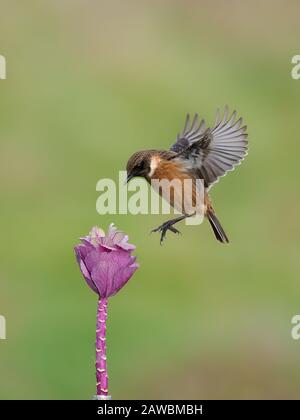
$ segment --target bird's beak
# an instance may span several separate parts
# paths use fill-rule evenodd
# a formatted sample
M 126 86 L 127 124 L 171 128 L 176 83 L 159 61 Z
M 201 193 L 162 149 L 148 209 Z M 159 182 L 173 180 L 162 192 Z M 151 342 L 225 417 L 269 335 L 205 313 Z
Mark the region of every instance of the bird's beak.
M 132 173 L 128 173 L 127 176 L 126 183 L 124 184 L 127 184 L 135 175 Z

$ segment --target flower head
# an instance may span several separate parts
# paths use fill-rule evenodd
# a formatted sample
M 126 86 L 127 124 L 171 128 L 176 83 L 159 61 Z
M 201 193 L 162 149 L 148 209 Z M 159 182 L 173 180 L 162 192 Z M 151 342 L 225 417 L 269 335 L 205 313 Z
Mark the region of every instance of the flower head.
M 88 236 L 80 238 L 82 243 L 75 247 L 75 252 L 80 269 L 89 287 L 102 298 L 110 297 L 118 292 L 128 281 L 139 266 L 136 262 L 136 257 L 130 254 L 135 249 L 134 245 L 128 243 L 128 236 L 121 232 L 111 223 L 106 236 L 103 230 L 97 227 L 93 228 Z

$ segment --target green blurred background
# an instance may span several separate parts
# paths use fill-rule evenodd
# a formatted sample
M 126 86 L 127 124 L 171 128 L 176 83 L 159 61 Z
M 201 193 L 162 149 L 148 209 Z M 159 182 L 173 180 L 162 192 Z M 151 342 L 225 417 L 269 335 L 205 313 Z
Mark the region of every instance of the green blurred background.
M 291 56 L 300 53 L 299 1 L 80 1 L 76 0 L 26 1 L 1 1 L 0 30 L 0 51 L 7 59 L 7 80 L 0 80 L 0 159 L 1 219 L 0 314 L 5 315 L 7 323 L 7 341 L 0 340 L 0 399 L 89 399 L 94 393 L 94 347 L 96 296 L 87 288 L 75 262 L 73 247 L 94 224 L 106 228 L 111 221 L 127 232 L 136 246 L 140 268 L 126 288 L 109 302 L 108 357 L 111 395 L 116 399 L 168 398 L 298 398 L 300 383 L 300 343 L 291 338 L 291 317 L 300 312 L 299 287 L 299 221 L 300 203 L 298 179 L 300 145 L 299 134 L 300 82 L 291 78 Z M 182 127 L 186 112 L 197 112 L 212 123 L 216 107 L 227 104 L 237 109 L 249 127 L 250 152 L 244 163 L 214 187 L 211 194 L 219 217 L 232 243 L 224 247 L 215 240 L 207 222 L 197 227 L 181 226 L 182 236 L 170 235 L 163 248 L 159 246 L 159 235 L 149 235 L 167 216 L 97 215 L 95 182 L 104 177 L 117 178 L 118 171 L 124 169 L 129 155 L 138 149 L 168 147 Z

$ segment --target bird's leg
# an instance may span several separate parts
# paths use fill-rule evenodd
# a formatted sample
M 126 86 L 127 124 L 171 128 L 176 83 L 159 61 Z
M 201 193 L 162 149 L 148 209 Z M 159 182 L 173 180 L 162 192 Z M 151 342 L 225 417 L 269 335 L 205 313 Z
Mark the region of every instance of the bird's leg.
M 160 244 L 162 244 L 166 236 L 167 231 L 170 230 L 171 232 L 179 234 L 181 232 L 173 226 L 175 224 L 180 221 L 185 219 L 186 218 L 191 216 L 192 215 L 185 214 L 177 218 L 169 220 L 165 222 L 157 228 L 152 230 L 151 232 L 161 232 Z

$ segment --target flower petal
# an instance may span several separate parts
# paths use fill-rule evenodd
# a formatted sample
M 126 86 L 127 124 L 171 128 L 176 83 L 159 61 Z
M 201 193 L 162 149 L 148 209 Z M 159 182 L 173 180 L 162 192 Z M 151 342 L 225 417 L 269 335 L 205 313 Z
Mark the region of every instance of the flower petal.
M 111 238 L 115 233 L 117 230 L 117 229 L 114 224 L 115 223 L 111 223 L 109 226 L 108 230 L 107 237 Z
M 115 249 L 114 243 L 111 238 L 107 237 L 103 237 L 105 238 L 102 238 L 101 242 L 101 246 L 107 249 L 108 249 L 112 250 Z
M 113 279 L 115 274 L 118 270 L 118 266 L 116 262 L 111 259 L 110 254 L 101 254 L 101 260 L 93 268 L 91 275 L 92 279 L 96 286 L 101 297 L 107 297 L 111 295 L 111 290 L 113 290 Z
M 134 248 L 137 248 L 133 245 L 125 242 L 121 242 L 116 245 L 124 250 L 129 251 L 136 249 Z
M 81 259 L 85 258 L 88 252 L 89 248 L 86 246 L 82 244 L 77 245 L 74 249 L 75 249 L 76 257 L 77 255 L 77 261 L 78 259 L 79 258 L 83 258 Z
M 85 237 L 81 237 L 80 239 L 82 243 L 82 245 L 83 245 L 90 249 L 91 251 L 94 247 L 94 246 L 91 242 L 89 236 Z
M 125 237 L 126 236 L 123 232 L 119 231 L 114 231 L 116 232 L 112 235 L 111 236 L 112 239 L 115 244 L 121 242 L 122 242 L 122 241 Z
M 116 274 L 115 273 L 114 284 L 114 289 L 111 294 L 112 295 L 116 294 L 128 281 L 132 276 L 139 266 L 139 265 L 135 263 L 130 266 L 125 268 L 120 268 Z
M 94 292 L 98 294 L 98 290 L 91 277 L 83 261 L 81 259 L 80 264 L 80 268 L 83 275 L 88 285 Z
M 96 245 L 101 243 L 102 238 L 106 237 L 105 236 L 105 234 L 103 230 L 96 226 L 94 227 L 93 227 L 89 235 L 91 243 L 96 246 Z
M 99 263 L 101 257 L 101 253 L 98 249 L 94 248 L 90 253 L 89 251 L 85 258 L 85 263 L 89 271 L 92 272 L 93 268 Z
M 75 251 L 77 260 L 81 271 L 88 285 L 94 292 L 98 293 L 97 289 L 91 278 L 90 273 L 87 268 L 85 264 L 83 259 L 81 258 L 81 254 L 80 254 L 83 250 L 84 247 L 81 247 L 80 245 L 76 247 L 75 246 Z

